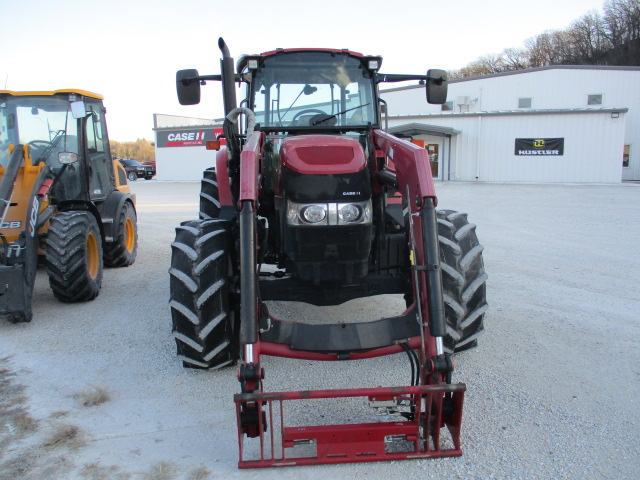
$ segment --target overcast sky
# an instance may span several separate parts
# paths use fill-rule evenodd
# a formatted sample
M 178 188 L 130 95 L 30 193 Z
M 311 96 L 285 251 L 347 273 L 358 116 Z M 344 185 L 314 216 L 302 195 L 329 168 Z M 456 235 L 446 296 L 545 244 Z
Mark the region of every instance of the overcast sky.
M 563 29 L 590 10 L 602 11 L 604 0 L 543 0 L 531 1 L 509 0 L 407 0 L 396 2 L 377 0 L 352 1 L 346 0 L 229 0 L 110 0 L 0 0 L 2 23 L 0 30 L 0 90 L 53 90 L 63 88 L 80 88 L 105 95 L 110 139 L 120 141 L 131 141 L 141 137 L 153 140 L 153 113 L 210 118 L 222 117 L 221 87 L 218 82 L 211 82 L 203 89 L 202 102 L 197 106 L 179 106 L 175 92 L 175 70 L 196 67 L 201 74 L 219 74 L 218 36 L 225 39 L 235 60 L 242 54 L 297 47 L 345 48 L 366 54 L 384 56 L 382 73 L 423 73 L 429 68 L 458 69 L 488 53 L 499 53 L 507 47 L 522 47 L 525 40 L 548 30 Z

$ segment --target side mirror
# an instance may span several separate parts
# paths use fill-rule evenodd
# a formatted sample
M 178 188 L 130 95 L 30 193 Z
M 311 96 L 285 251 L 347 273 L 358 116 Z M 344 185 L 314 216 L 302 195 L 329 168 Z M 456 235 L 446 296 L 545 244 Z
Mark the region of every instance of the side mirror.
M 176 86 L 179 103 L 182 105 L 194 105 L 200 103 L 200 82 L 197 78 L 199 75 L 197 69 L 187 69 L 183 70 L 179 70 L 176 74 Z
M 75 101 L 70 103 L 71 112 L 74 119 L 79 119 L 85 117 L 87 113 L 86 112 L 86 107 L 84 101 L 80 100 L 82 101 Z
M 62 152 L 58 154 L 58 160 L 61 165 L 68 164 L 76 163 L 78 160 L 78 156 L 76 153 L 66 152 Z
M 426 86 L 426 92 L 427 102 L 431 104 L 443 104 L 446 102 L 448 86 L 448 80 L 446 71 L 438 69 L 428 69 L 427 74 L 428 79 Z

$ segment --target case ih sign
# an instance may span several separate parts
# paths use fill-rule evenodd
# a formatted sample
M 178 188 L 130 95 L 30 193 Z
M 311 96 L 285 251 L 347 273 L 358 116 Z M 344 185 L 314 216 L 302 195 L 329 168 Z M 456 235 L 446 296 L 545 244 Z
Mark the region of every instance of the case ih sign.
M 157 137 L 158 147 L 174 147 L 197 146 L 205 146 L 206 141 L 215 140 L 218 135 L 222 134 L 222 129 L 201 128 L 201 129 L 178 130 L 170 131 L 157 131 Z
M 564 143 L 564 138 L 528 139 L 521 139 L 515 138 L 515 156 L 559 156 L 563 155 Z

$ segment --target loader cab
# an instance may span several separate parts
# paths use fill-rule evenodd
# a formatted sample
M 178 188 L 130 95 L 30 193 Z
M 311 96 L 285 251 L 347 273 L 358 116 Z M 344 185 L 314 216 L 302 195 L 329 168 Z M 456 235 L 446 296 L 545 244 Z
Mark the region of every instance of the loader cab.
M 107 134 L 102 99 L 99 95 L 81 91 L 27 92 L 0 91 L 0 166 L 4 167 L 8 164 L 9 156 L 13 149 L 21 145 L 25 151 L 25 174 L 44 165 L 54 171 L 55 181 L 50 195 L 52 203 L 67 202 L 99 202 L 105 199 L 114 188 L 114 175 Z

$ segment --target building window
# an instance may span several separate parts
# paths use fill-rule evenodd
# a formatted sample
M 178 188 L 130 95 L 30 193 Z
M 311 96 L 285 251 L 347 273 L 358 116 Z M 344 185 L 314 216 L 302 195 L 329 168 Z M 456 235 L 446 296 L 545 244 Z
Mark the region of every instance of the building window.
M 602 105 L 603 101 L 603 95 L 601 94 L 589 94 L 587 100 L 587 105 Z
M 452 111 L 453 109 L 453 101 L 447 101 L 441 105 L 441 111 Z
M 530 97 L 528 98 L 518 98 L 518 108 L 531 108 L 532 103 L 532 99 Z
M 624 145 L 623 156 L 623 167 L 629 167 L 630 151 L 630 145 Z

